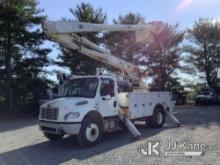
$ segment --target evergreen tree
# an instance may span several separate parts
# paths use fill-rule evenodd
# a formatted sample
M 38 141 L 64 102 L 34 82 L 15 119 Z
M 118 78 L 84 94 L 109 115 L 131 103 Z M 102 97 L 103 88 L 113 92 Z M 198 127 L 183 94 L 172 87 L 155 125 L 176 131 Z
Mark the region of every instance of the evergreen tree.
M 41 47 L 45 39 L 40 26 L 42 22 L 45 18 L 42 14 L 42 10 L 38 10 L 36 1 L 32 0 L 2 0 L 0 4 L 0 60 L 1 88 L 2 86 L 1 93 L 5 98 L 5 102 L 8 104 L 8 108 L 11 114 L 16 103 L 23 102 L 24 104 L 37 97 L 42 88 L 41 89 L 42 85 L 47 83 L 40 83 L 43 81 L 40 77 L 39 73 L 40 74 L 44 65 L 48 62 L 47 55 L 50 51 L 49 49 L 45 49 Z
M 160 33 L 155 42 L 146 47 L 144 52 L 143 53 L 147 60 L 143 61 L 143 62 L 148 68 L 149 76 L 153 78 L 153 81 L 151 85 L 152 88 L 156 88 L 158 90 L 173 90 L 173 88 L 181 88 L 181 86 L 176 77 L 174 77 L 175 74 L 178 69 L 181 69 L 180 63 L 182 50 L 181 45 L 184 35 L 184 33 L 178 31 L 178 25 L 172 26 L 166 24 L 164 30 Z
M 91 74 L 95 74 L 96 73 L 96 69 L 102 67 L 100 66 L 104 66 L 104 64 L 79 53 L 79 52 L 67 49 L 67 48 L 60 46 L 62 53 L 63 54 L 59 56 L 62 60 L 63 61 L 59 63 L 59 65 L 68 67 L 71 70 L 72 74 L 79 75 Z M 71 8 L 70 11 L 72 14 L 74 18 L 72 19 L 75 21 L 83 22 L 98 23 L 105 23 L 106 21 L 106 15 L 101 8 L 95 9 L 91 4 L 87 3 L 82 3 L 73 8 Z M 102 43 L 102 38 L 100 34 L 101 33 L 95 32 L 93 33 L 79 33 L 78 35 L 82 36 L 93 42 L 98 45 Z
M 113 54 L 133 64 L 138 65 L 142 68 L 140 75 L 144 76 L 146 72 L 149 78 L 150 76 L 153 80 L 153 83 L 151 85 L 152 89 L 163 90 L 171 90 L 175 87 L 177 90 L 182 89 L 181 85 L 173 75 L 176 70 L 180 68 L 180 64 L 179 63 L 181 59 L 180 55 L 182 51 L 180 47 L 180 43 L 181 43 L 183 39 L 184 33 L 177 30 L 178 26 L 171 26 L 167 24 L 162 32 L 158 36 L 156 41 L 150 44 L 145 42 L 140 43 L 136 42 L 135 32 L 112 32 L 105 35 L 105 42 L 108 48 Z M 144 17 L 138 14 L 130 13 L 124 16 L 120 16 L 117 20 L 112 21 L 116 24 L 142 24 L 146 23 Z
M 220 66 L 220 22 L 209 18 L 200 18 L 199 20 L 195 22 L 192 28 L 188 30 L 188 34 L 187 38 L 189 42 L 189 44 L 185 47 L 185 51 L 189 54 L 188 55 L 186 59 L 186 63 L 189 65 L 186 65 L 191 74 L 194 73 L 200 74 L 200 78 L 205 78 L 206 81 L 209 87 L 214 88 L 216 88 L 218 82 L 217 75 L 218 69 Z
M 110 50 L 112 54 L 129 62 L 136 64 L 138 64 L 138 62 L 139 58 L 135 58 L 135 55 L 137 55 L 140 53 L 140 49 L 142 45 L 139 44 L 141 43 L 136 43 L 136 39 L 135 32 L 133 31 L 125 32 L 114 32 L 106 33 L 105 36 L 105 41 L 106 47 Z M 143 24 L 145 21 L 144 17 L 139 14 L 131 13 L 129 13 L 123 16 L 121 15 L 117 18 L 119 19 L 114 19 L 113 22 L 115 24 Z

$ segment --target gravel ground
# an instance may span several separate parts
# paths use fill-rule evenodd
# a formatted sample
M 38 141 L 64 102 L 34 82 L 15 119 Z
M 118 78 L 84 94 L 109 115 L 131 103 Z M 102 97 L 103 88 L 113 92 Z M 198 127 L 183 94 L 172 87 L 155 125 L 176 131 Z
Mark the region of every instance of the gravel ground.
M 46 165 L 69 164 L 119 164 L 123 165 L 136 164 L 159 164 L 178 165 L 191 164 L 195 165 L 199 164 L 208 165 L 215 165 L 220 164 L 220 107 L 216 106 L 197 107 L 191 106 L 180 106 L 175 109 L 175 116 L 181 121 L 183 126 L 176 129 L 175 125 L 168 121 L 162 129 L 154 129 L 142 127 L 139 126 L 138 128 L 142 134 L 142 138 L 138 141 L 134 141 L 130 133 L 126 130 L 105 134 L 102 141 L 98 146 L 87 148 L 81 148 L 77 143 L 75 137 L 67 137 L 58 142 L 51 142 L 46 139 L 39 130 L 36 119 L 26 119 L 11 121 L 4 121 L 0 123 L 0 165 L 10 165 L 14 164 L 19 165 L 36 165 L 41 164 Z M 176 141 L 184 141 L 194 143 L 203 143 L 207 145 L 205 155 L 198 157 L 179 157 L 175 156 L 169 157 L 164 157 L 164 151 L 167 150 L 167 140 Z M 162 144 L 160 148 L 162 152 L 162 157 L 148 157 L 141 154 L 138 149 L 141 146 L 145 146 L 148 141 L 153 141 L 156 140 L 161 140 Z

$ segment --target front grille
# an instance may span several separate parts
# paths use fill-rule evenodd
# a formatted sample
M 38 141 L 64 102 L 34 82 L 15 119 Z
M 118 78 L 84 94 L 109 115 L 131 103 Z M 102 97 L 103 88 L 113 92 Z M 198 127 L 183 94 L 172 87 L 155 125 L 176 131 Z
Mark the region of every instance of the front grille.
M 58 108 L 42 108 L 41 113 L 41 117 L 42 119 L 57 120 L 58 118 L 58 112 L 59 114 Z

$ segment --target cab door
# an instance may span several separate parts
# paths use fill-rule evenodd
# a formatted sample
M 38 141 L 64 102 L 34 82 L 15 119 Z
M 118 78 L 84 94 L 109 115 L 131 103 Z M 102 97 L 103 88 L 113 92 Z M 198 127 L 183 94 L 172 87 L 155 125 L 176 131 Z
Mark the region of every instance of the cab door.
M 98 106 L 99 111 L 102 115 L 104 117 L 116 116 L 117 114 L 117 107 L 116 92 L 116 88 L 114 80 L 110 78 L 101 78 L 100 90 L 100 94 Z

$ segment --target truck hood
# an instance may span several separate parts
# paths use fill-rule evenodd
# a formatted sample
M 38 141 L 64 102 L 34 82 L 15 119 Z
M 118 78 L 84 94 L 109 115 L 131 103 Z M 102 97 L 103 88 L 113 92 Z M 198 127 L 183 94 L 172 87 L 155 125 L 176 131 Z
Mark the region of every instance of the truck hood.
M 45 108 L 49 106 L 50 107 L 61 107 L 68 108 L 70 106 L 74 107 L 77 106 L 89 104 L 93 103 L 94 99 L 95 98 L 91 98 L 77 97 L 64 97 L 60 98 L 53 100 L 47 102 L 40 107 L 45 107 Z
M 64 118 L 65 118 L 65 115 L 72 112 L 76 112 L 80 113 L 79 117 L 71 120 L 73 122 L 81 122 L 84 116 L 89 110 L 93 110 L 95 108 L 96 102 L 94 98 L 76 97 L 63 97 L 61 98 L 60 98 L 53 100 L 47 102 L 40 107 L 40 112 L 39 117 L 40 121 L 41 119 L 46 120 L 42 118 L 41 117 L 42 111 L 45 107 L 46 109 L 46 110 L 55 108 L 58 109 L 58 119 L 56 119 L 60 122 L 66 122 Z M 49 119 L 45 119 L 47 120 L 49 120 Z

